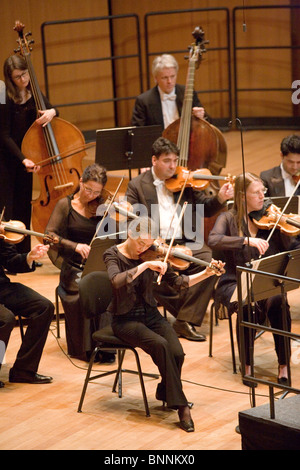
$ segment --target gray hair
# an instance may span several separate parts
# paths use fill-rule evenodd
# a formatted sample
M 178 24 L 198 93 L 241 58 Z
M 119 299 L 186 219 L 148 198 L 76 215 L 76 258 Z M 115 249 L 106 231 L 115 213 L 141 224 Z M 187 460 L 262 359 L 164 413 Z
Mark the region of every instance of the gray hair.
M 178 63 L 174 57 L 172 55 L 168 54 L 162 54 L 164 55 L 157 56 L 154 60 L 152 64 L 152 73 L 154 78 L 155 78 L 158 72 L 165 68 L 175 68 L 177 73 L 179 68 Z

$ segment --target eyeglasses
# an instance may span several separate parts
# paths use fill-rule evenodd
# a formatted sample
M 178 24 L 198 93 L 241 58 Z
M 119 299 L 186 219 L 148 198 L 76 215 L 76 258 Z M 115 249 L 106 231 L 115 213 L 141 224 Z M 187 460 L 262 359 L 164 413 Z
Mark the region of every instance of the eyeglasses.
M 20 80 L 28 74 L 28 70 L 27 70 L 22 73 L 23 74 L 13 76 L 12 78 L 15 80 L 19 80 L 18 81 Z
M 90 195 L 100 196 L 101 192 L 102 191 L 95 191 L 90 188 L 86 187 L 83 183 L 83 187 L 87 194 Z
M 257 197 L 261 195 L 261 194 L 265 195 L 267 192 L 267 188 L 264 187 L 263 189 L 255 191 L 256 192 L 250 192 L 250 194 Z

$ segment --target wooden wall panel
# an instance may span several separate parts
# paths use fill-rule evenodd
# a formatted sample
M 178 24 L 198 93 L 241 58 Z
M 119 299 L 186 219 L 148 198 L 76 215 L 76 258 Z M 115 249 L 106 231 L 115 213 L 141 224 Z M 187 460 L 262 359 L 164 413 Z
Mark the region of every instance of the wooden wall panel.
M 118 15 L 132 13 L 136 13 L 140 18 L 143 60 L 143 87 L 147 88 L 143 18 L 146 13 L 155 10 L 224 7 L 224 0 L 186 0 L 183 5 L 182 0 L 168 0 L 158 3 L 148 0 L 110 0 L 61 0 L 26 0 L 19 2 L 8 0 L 1 0 L 1 21 L 0 39 L 1 43 L 0 60 L 2 64 L 15 48 L 17 35 L 13 30 L 14 21 L 19 18 L 33 34 L 35 41 L 34 49 L 32 54 L 33 62 L 42 90 L 44 83 L 40 27 L 43 22 L 75 18 L 107 15 L 111 6 L 112 14 Z M 213 51 L 214 47 L 221 45 L 224 40 L 224 19 L 214 13 L 202 13 L 198 16 L 189 13 L 170 17 L 157 17 L 151 27 L 151 51 L 157 52 L 182 50 L 177 55 L 180 64 L 179 83 L 185 83 L 187 65 L 184 59 L 184 51 L 192 41 L 191 33 L 195 26 L 201 25 L 209 42 L 208 50 L 196 76 L 195 88 L 200 91 L 200 97 L 211 115 L 215 117 L 228 116 L 228 94 L 224 93 L 205 94 L 205 90 L 228 87 L 226 53 Z M 110 63 L 95 62 L 82 66 L 72 64 L 63 68 L 53 67 L 49 73 L 51 84 L 50 98 L 55 103 L 108 98 L 112 96 L 112 79 Z M 74 56 L 91 58 L 99 54 L 106 54 L 109 49 L 109 32 L 107 27 L 91 24 L 87 26 L 65 26 L 51 32 L 49 40 L 49 57 L 54 60 L 68 60 Z M 286 87 L 291 85 L 291 56 L 279 51 L 270 56 L 245 53 L 239 60 L 241 71 L 238 85 L 242 87 L 265 84 L 272 79 L 274 86 Z M 269 14 L 264 18 L 246 11 L 247 33 L 242 32 L 243 17 L 241 12 L 238 23 L 238 40 L 247 45 L 260 43 L 279 44 L 289 44 L 291 40 L 290 18 L 281 12 Z M 61 116 L 77 125 L 82 130 L 114 126 L 114 108 L 112 103 L 95 105 L 73 106 L 61 108 Z M 279 97 L 276 93 L 264 94 L 263 100 L 260 92 L 250 99 L 247 95 L 241 98 L 241 115 L 277 115 L 280 110 L 282 116 L 291 115 L 291 100 L 287 93 Z M 140 75 L 136 60 L 128 59 L 116 62 L 117 96 L 134 96 L 140 93 Z M 115 54 L 130 54 L 136 51 L 135 35 L 131 23 L 122 23 L 121 27 L 114 27 L 114 40 Z M 116 104 L 120 115 L 120 126 L 129 125 L 134 98 Z M 226 5 L 231 11 L 235 7 L 243 4 L 241 0 L 227 0 Z M 263 0 L 263 4 L 276 5 L 275 0 Z M 247 0 L 247 6 L 256 5 L 258 0 Z M 257 65 L 262 62 L 264 66 L 257 74 Z M 280 5 L 289 4 L 289 0 L 281 0 Z

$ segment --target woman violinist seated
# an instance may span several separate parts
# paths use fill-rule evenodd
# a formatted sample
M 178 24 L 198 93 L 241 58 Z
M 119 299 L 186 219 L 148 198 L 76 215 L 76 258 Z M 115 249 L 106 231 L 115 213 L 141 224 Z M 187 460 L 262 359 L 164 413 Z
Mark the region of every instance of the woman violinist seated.
M 65 314 L 68 355 L 82 359 L 88 360 L 90 351 L 94 349 L 90 338 L 96 326 L 89 320 L 84 318 L 80 308 L 79 290 L 78 285 L 79 277 L 82 272 L 82 267 L 90 252 L 90 243 L 94 236 L 101 217 L 96 215 L 96 209 L 103 201 L 104 187 L 107 181 L 106 169 L 96 164 L 92 164 L 85 169 L 80 180 L 79 186 L 75 193 L 59 200 L 55 207 L 46 227 L 46 233 L 59 239 L 49 252 L 49 257 L 54 264 L 61 269 L 60 274 L 60 286 L 64 295 L 60 295 Z M 101 362 L 112 362 L 115 356 L 110 353 L 103 353 Z
M 129 223 L 127 241 L 109 248 L 104 254 L 104 259 L 113 289 L 113 297 L 108 309 L 113 314 L 112 327 L 115 335 L 134 347 L 139 347 L 149 354 L 158 368 L 162 379 L 157 388 L 156 398 L 167 403 L 167 406 L 178 410 L 181 428 L 188 432 L 194 432 L 194 424 L 192 420 L 187 400 L 182 389 L 181 376 L 181 370 L 184 359 L 184 352 L 176 334 L 169 322 L 161 315 L 157 308 L 157 303 L 153 294 L 153 285 L 156 273 L 161 273 L 166 281 L 178 290 L 185 289 L 215 274 L 215 270 L 211 267 L 191 276 L 182 275 L 178 276 L 164 261 L 142 261 L 141 256 L 154 242 L 157 232 L 153 221 L 147 217 L 139 217 Z M 212 264 L 219 268 L 223 270 L 223 263 L 212 261 Z
M 235 181 L 235 192 L 233 209 L 220 214 L 208 238 L 208 244 L 214 250 L 222 250 L 226 264 L 226 273 L 222 275 L 217 286 L 216 295 L 217 300 L 227 308 L 229 316 L 238 310 L 238 302 L 231 302 L 232 295 L 237 285 L 236 266 L 244 266 L 248 262 L 261 256 L 270 256 L 291 249 L 293 238 L 286 235 L 279 230 L 275 230 L 269 241 L 267 241 L 271 230 L 259 229 L 249 214 L 254 211 L 261 211 L 264 206 L 264 198 L 265 190 L 262 180 L 254 174 L 245 173 L 245 185 L 243 175 L 238 176 Z M 263 324 L 268 317 L 272 328 L 283 329 L 282 308 L 282 299 L 280 294 L 257 302 L 255 306 L 256 320 L 258 324 Z M 284 337 L 280 335 L 274 335 L 275 347 L 278 359 L 278 383 L 288 384 L 288 375 L 287 366 L 289 359 L 285 354 Z M 246 376 L 251 373 L 249 348 L 253 345 L 253 337 L 250 345 L 249 330 L 245 329 Z M 289 305 L 286 300 L 286 309 L 287 315 L 286 322 L 289 332 L 291 327 L 291 321 Z M 251 382 L 244 380 L 243 384 L 251 386 Z M 245 319 L 247 319 L 247 306 L 244 310 Z M 246 205 L 245 203 L 244 186 L 246 193 Z M 247 214 L 244 208 L 247 207 Z

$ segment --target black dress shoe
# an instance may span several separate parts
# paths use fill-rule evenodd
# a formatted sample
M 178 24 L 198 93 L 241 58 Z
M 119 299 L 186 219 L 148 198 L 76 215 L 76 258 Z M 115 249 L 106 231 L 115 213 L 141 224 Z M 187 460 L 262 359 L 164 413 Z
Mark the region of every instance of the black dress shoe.
M 188 420 L 180 420 L 180 426 L 184 431 L 189 432 L 194 432 L 195 428 L 194 427 L 194 423 L 192 419 Z
M 196 332 L 195 327 L 190 324 L 187 322 L 176 320 L 173 325 L 173 327 L 178 336 L 183 337 L 189 340 L 193 341 L 197 341 L 201 342 L 206 341 L 206 339 L 205 335 L 200 334 Z
M 0 388 L 4 388 L 5 384 L 1 381 L 0 382 Z
M 9 382 L 14 383 L 22 383 L 39 384 L 43 384 L 50 383 L 53 381 L 52 377 L 40 375 L 41 374 L 36 373 L 32 376 L 20 376 L 9 373 Z
M 99 362 L 102 364 L 112 364 L 115 362 L 116 358 L 116 357 L 115 353 L 105 352 L 101 352 L 99 358 Z
M 279 378 L 278 376 L 277 381 L 277 383 L 283 385 L 288 386 L 289 384 L 289 379 L 286 377 L 281 377 Z

